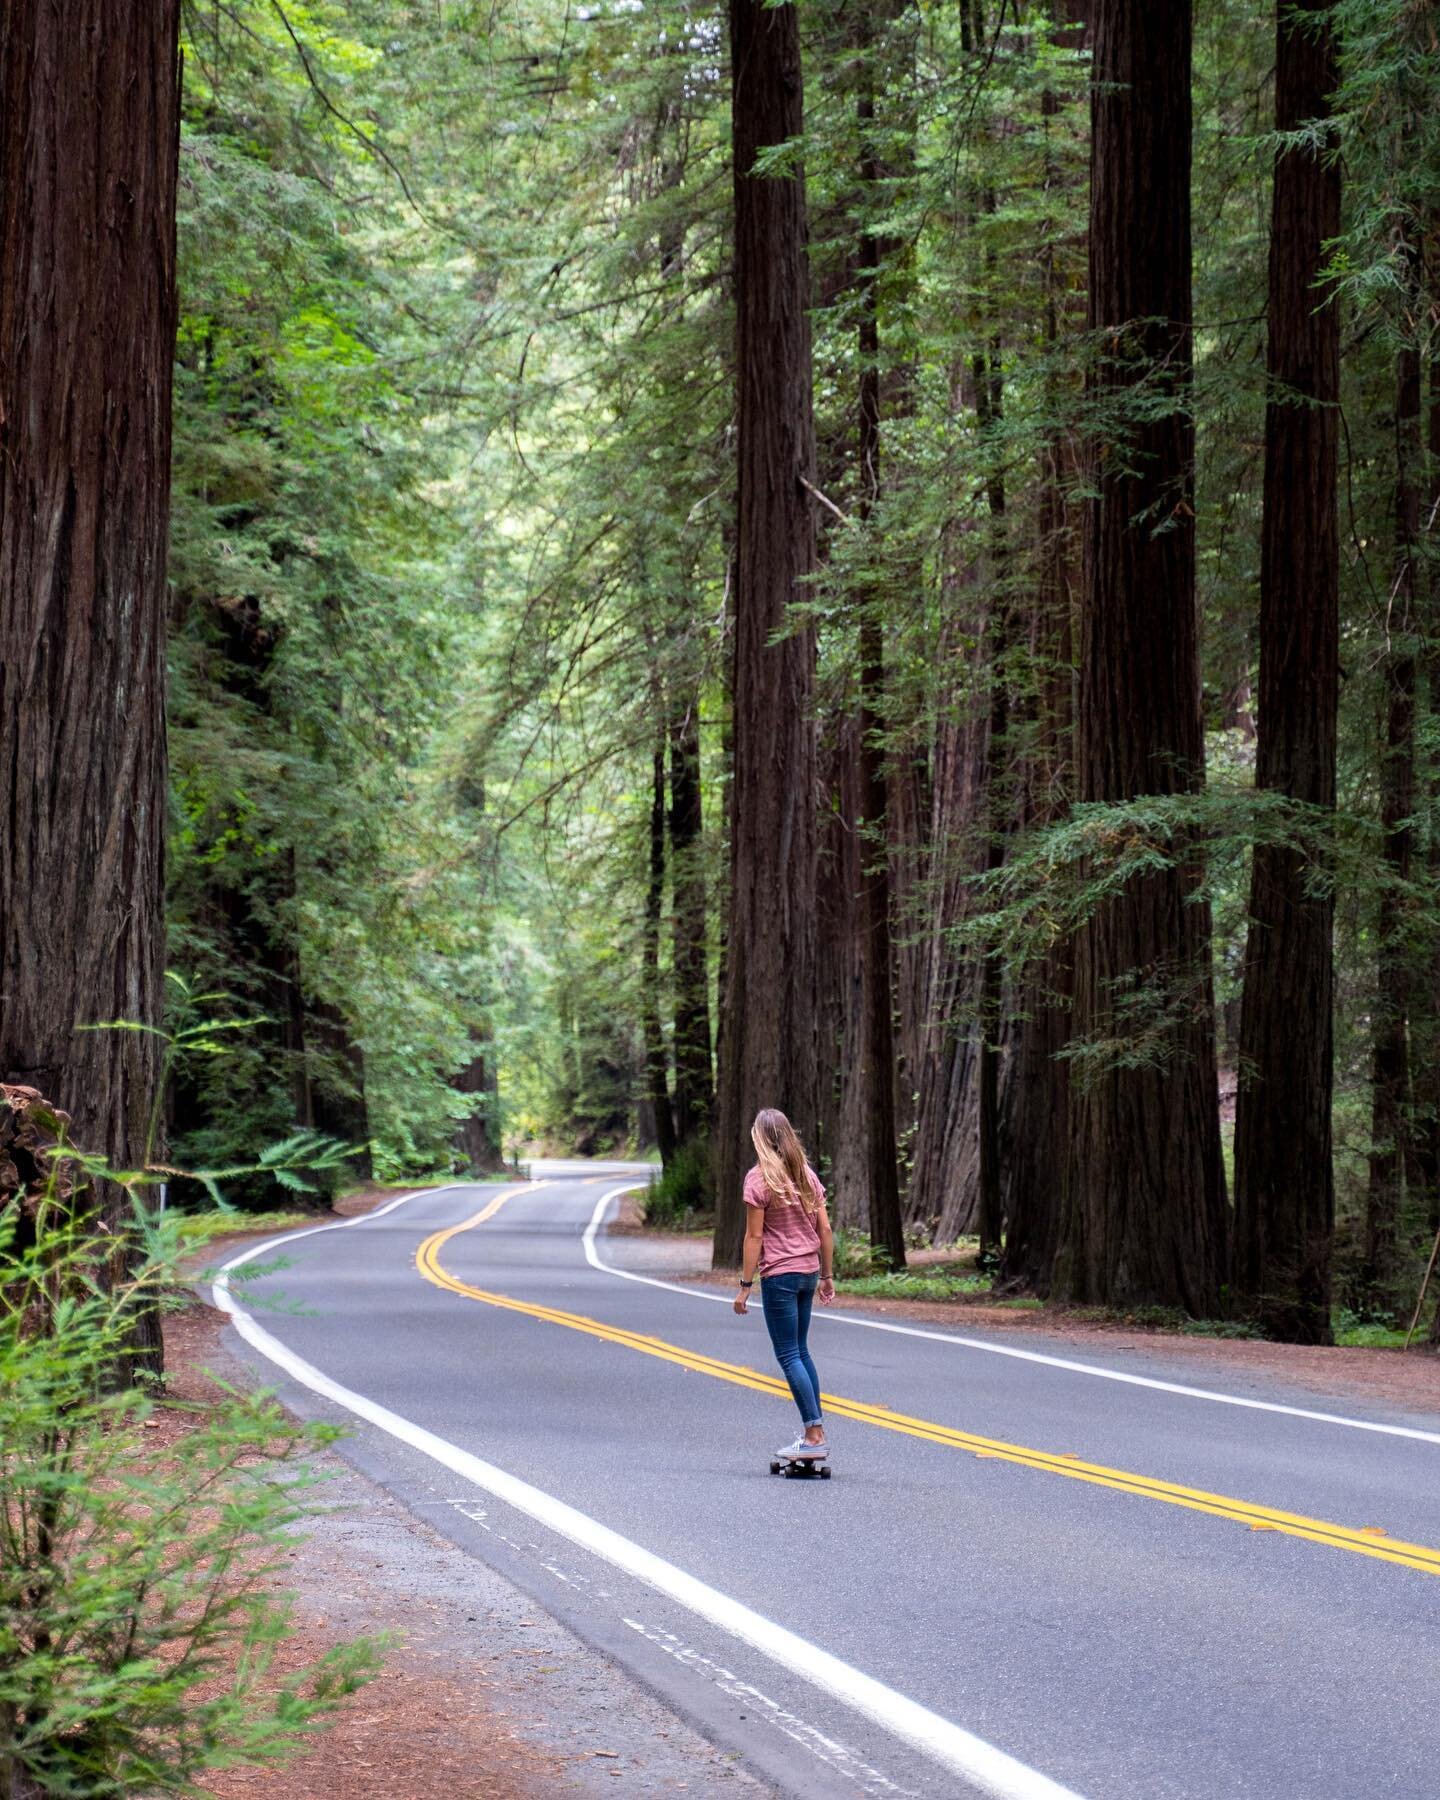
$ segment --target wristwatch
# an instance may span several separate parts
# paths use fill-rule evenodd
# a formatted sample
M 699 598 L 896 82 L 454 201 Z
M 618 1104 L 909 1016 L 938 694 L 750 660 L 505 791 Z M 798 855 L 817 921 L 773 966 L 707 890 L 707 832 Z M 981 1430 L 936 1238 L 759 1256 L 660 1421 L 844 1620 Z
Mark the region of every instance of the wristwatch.
M 753 1287 L 754 1283 L 753 1279 L 748 1281 L 742 1279 L 739 1284 L 743 1288 L 748 1288 Z

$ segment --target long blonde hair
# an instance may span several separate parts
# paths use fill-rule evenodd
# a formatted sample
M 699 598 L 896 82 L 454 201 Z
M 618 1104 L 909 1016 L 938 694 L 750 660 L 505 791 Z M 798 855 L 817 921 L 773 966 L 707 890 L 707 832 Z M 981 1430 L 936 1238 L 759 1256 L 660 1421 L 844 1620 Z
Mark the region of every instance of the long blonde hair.
M 762 1179 L 767 1190 L 783 1204 L 802 1204 L 808 1213 L 816 1211 L 817 1203 L 804 1148 L 788 1118 L 776 1109 L 762 1109 L 756 1116 L 752 1129 L 752 1138 Z

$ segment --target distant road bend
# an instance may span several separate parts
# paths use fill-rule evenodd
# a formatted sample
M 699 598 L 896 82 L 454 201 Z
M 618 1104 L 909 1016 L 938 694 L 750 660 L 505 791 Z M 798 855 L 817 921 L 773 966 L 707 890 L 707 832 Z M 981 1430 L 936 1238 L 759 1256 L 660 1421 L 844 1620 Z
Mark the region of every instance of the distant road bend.
M 625 1270 L 602 1225 L 633 1172 L 620 1165 L 539 1165 L 531 1184 L 453 1186 L 400 1197 L 362 1218 L 308 1229 L 246 1250 L 227 1267 L 285 1255 L 287 1266 L 217 1296 L 248 1346 L 279 1369 L 286 1402 L 353 1427 L 343 1451 L 449 1538 L 507 1575 L 578 1634 L 623 1665 L 786 1796 L 991 1796 L 1003 1800 L 1433 1800 L 1440 1786 L 1440 1418 L 1322 1398 L 1237 1369 L 1213 1392 L 1164 1357 L 1079 1357 L 1053 1340 L 916 1328 L 851 1313 L 818 1316 L 811 1343 L 826 1391 L 836 1479 L 823 1484 L 772 1479 L 768 1452 L 793 1432 L 793 1411 L 758 1313 L 737 1319 L 726 1296 Z

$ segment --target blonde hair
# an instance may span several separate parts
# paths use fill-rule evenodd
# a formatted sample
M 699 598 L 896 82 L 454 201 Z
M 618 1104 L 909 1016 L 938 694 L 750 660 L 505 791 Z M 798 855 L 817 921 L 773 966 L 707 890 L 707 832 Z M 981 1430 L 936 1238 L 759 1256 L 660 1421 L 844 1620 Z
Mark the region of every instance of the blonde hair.
M 767 1190 L 783 1204 L 802 1204 L 807 1212 L 814 1212 L 818 1205 L 804 1148 L 788 1118 L 776 1109 L 762 1109 L 755 1118 L 751 1134 L 762 1179 Z

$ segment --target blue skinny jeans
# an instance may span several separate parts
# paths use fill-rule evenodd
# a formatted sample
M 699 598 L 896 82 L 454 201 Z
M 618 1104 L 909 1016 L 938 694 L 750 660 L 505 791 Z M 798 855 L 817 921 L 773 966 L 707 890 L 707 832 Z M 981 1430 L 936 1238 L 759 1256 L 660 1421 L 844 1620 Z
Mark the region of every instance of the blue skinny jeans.
M 794 1272 L 765 1277 L 761 1285 L 762 1310 L 776 1356 L 806 1427 L 822 1424 L 819 1378 L 807 1347 L 807 1336 L 819 1277 L 817 1272 Z

